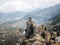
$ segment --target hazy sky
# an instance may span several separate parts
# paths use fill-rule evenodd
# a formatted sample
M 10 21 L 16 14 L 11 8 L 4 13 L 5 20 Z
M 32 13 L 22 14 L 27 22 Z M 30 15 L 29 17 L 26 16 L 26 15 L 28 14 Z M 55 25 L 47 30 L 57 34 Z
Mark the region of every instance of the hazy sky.
M 60 0 L 0 0 L 0 12 L 6 12 L 19 11 L 27 11 L 25 12 L 30 11 L 37 8 L 41 8 L 41 9 L 51 6 L 55 5 L 60 3 Z

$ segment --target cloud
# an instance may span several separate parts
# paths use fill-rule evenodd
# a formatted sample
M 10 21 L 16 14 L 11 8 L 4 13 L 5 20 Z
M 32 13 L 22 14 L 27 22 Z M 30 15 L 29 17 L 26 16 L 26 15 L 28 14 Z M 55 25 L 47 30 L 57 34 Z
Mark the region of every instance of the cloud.
M 52 6 L 56 4 L 60 3 L 60 1 L 58 0 L 0 0 L 0 12 L 6 12 L 19 11 L 27 11 L 27 12 L 37 8 L 42 8 L 42 9 L 47 7 Z
M 22 1 L 12 1 L 8 2 L 3 3 L 5 4 L 0 5 L 0 11 L 28 11 L 33 8 L 32 7 L 32 6 Z
M 15 18 L 15 20 L 17 20 L 23 18 L 23 16 Z
M 35 7 L 39 8 L 37 7 L 44 8 L 55 5 L 56 4 L 60 3 L 60 1 L 58 0 L 32 0 L 34 1 L 30 0 L 29 2 L 29 0 L 25 0 L 26 2 L 30 4 L 34 7 Z

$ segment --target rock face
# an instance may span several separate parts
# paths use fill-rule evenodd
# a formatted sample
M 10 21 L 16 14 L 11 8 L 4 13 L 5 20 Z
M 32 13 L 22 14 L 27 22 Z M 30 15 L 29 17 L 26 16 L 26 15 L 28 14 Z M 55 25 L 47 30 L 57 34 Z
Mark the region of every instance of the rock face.
M 27 39 L 31 37 L 32 36 L 34 32 L 34 28 L 32 18 L 30 16 L 29 19 L 26 24 L 26 28 L 25 33 L 26 31 L 26 37 Z
M 38 30 L 38 33 L 36 28 L 34 31 L 34 35 L 28 39 L 25 38 L 25 40 L 28 44 L 28 45 L 32 44 L 33 45 L 39 45 L 43 43 L 40 43 L 45 41 L 45 40 L 40 34 Z

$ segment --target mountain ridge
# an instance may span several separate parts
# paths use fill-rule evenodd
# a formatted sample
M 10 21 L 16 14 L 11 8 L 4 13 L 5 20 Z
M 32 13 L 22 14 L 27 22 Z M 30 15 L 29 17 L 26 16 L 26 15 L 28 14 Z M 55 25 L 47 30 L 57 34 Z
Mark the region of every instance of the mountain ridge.
M 39 25 L 44 23 L 48 21 L 50 19 L 56 15 L 60 13 L 60 4 L 58 4 L 56 5 L 48 8 L 42 9 L 37 9 L 30 12 L 26 14 L 20 19 L 14 20 L 10 22 L 6 22 L 8 23 L 3 24 L 3 26 L 12 27 L 16 27 L 19 28 L 17 27 L 21 28 L 20 27 L 24 28 L 26 25 L 26 19 L 27 21 L 28 17 L 32 17 L 33 21 L 37 24 L 39 24 Z M 36 12 L 36 10 L 37 10 L 37 11 Z M 18 17 L 19 17 L 19 16 L 18 15 Z

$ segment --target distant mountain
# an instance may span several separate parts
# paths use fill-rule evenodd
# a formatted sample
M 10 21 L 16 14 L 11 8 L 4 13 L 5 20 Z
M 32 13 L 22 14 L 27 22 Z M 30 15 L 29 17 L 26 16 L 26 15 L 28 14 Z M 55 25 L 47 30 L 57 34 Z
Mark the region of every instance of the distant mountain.
M 51 18 L 50 21 L 53 21 L 54 24 L 60 23 L 60 14 L 57 14 L 57 15 Z
M 60 4 L 58 4 L 54 6 L 52 6 L 44 9 L 36 9 L 28 13 L 24 13 L 23 11 L 21 14 L 20 12 L 9 13 L 9 15 L 8 14 L 3 13 L 4 16 L 1 15 L 1 17 L 4 17 L 4 19 L 0 20 L 1 21 L 3 20 L 3 22 L 5 22 L 4 24 L 1 25 L 2 27 L 5 26 L 5 27 L 17 27 L 17 28 L 24 28 L 26 26 L 26 21 L 28 19 L 28 17 L 32 17 L 33 20 L 36 24 L 42 24 L 46 22 L 48 22 L 48 20 L 60 13 Z M 23 17 L 20 18 L 20 16 L 22 16 L 23 15 Z M 8 20 L 8 21 L 5 21 Z M 5 15 L 4 14 L 5 14 Z M 7 15 L 7 16 L 6 16 Z M 1 23 L 1 22 L 0 22 Z M 7 22 L 7 23 L 6 23 Z
M 26 13 L 24 12 L 14 12 L 8 13 L 0 12 L 0 24 L 6 23 L 7 22 L 11 22 L 15 20 L 21 19 L 22 17 L 26 15 Z
M 25 16 L 21 19 L 23 19 L 27 20 L 29 18 L 27 17 L 32 17 L 35 22 L 39 24 L 45 22 L 46 22 L 50 19 L 56 15 L 60 13 L 60 4 L 57 5 L 53 6 L 52 6 L 48 8 L 43 9 L 39 9 L 33 10 L 33 11 L 29 13 Z
M 16 28 L 20 28 L 24 29 L 26 25 L 26 20 L 17 20 L 9 22 L 2 24 L 0 24 L 0 27 L 3 27 L 5 29 Z

